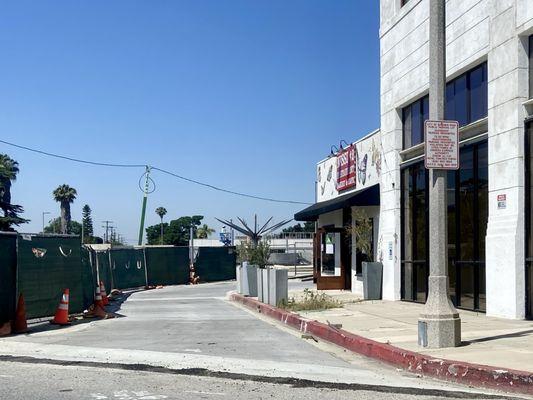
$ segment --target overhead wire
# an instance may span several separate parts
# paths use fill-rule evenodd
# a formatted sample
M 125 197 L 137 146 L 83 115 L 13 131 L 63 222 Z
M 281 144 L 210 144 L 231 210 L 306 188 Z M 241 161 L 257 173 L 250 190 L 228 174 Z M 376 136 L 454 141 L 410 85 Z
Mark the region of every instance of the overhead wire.
M 309 205 L 312 203 L 298 201 L 278 199 L 254 195 L 227 189 L 180 175 L 164 169 L 146 164 L 124 164 L 101 162 L 91 161 L 57 154 L 17 144 L 0 139 L 0 143 L 2 143 L 17 148 L 43 155 L 56 158 L 89 165 L 109 167 L 124 168 L 149 168 L 185 181 L 212 189 L 218 191 L 243 197 L 259 200 L 280 203 L 304 205 Z

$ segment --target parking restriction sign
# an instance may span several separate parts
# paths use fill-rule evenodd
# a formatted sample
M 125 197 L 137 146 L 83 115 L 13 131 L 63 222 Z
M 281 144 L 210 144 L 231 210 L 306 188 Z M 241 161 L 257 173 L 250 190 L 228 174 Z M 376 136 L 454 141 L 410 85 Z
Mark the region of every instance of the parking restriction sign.
M 430 169 L 455 170 L 459 169 L 459 123 L 456 121 L 437 121 L 425 120 L 425 168 Z

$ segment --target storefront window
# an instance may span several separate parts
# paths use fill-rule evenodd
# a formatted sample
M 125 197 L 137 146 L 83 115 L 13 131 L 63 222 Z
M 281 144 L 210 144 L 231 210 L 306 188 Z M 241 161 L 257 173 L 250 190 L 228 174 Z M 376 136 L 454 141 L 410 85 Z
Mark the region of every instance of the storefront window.
M 341 276 L 341 232 L 327 232 L 322 235 L 321 254 L 321 276 Z
M 428 174 L 422 163 L 418 163 L 402 171 L 403 195 L 402 219 L 403 223 L 402 270 L 402 299 L 421 302 L 426 301 L 428 268 L 427 257 L 427 237 L 428 199 L 427 186 Z
M 533 36 L 532 34 L 529 38 L 529 99 L 533 98 Z
M 450 295 L 455 304 L 462 308 L 484 311 L 486 306 L 485 285 L 485 239 L 488 214 L 488 173 L 487 142 L 462 147 L 460 155 L 461 170 L 448 172 L 447 202 L 448 214 L 448 244 Z M 402 175 L 402 299 L 421 302 L 426 301 L 427 291 L 427 280 L 429 268 L 428 239 L 428 229 L 429 223 L 427 190 L 429 173 L 421 162 L 403 169 Z
M 402 112 L 403 134 L 403 147 L 406 149 L 421 143 L 424 141 L 424 121 L 428 119 L 429 115 L 429 97 L 425 96 L 404 108 Z
M 529 123 L 526 127 L 526 153 L 527 161 L 525 165 L 526 195 L 526 241 L 527 239 L 525 272 L 526 284 L 526 316 L 529 318 L 533 318 L 533 231 L 533 187 L 532 183 L 533 159 L 533 123 Z
M 488 109 L 487 96 L 487 64 L 485 63 L 463 74 L 447 84 L 446 89 L 446 109 L 445 118 L 449 120 L 457 120 L 461 126 L 474 122 L 487 116 Z

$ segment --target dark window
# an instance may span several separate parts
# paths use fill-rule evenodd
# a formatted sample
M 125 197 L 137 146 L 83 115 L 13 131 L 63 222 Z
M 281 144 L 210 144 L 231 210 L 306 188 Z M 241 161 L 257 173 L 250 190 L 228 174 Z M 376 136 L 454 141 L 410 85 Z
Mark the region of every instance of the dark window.
M 428 172 L 424 167 L 423 163 L 418 163 L 402 171 L 402 275 L 402 299 L 420 302 L 425 302 L 427 294 L 427 282 L 429 267 L 427 256 L 428 252 L 428 238 L 427 234 L 428 218 L 428 193 L 426 189 L 428 184 Z
M 451 120 L 456 120 L 463 126 L 486 117 L 488 108 L 487 99 L 487 64 L 485 63 L 462 75 L 447 84 L 446 89 L 446 107 L 445 118 Z
M 526 287 L 526 316 L 531 319 L 533 319 L 533 228 L 533 187 L 532 183 L 533 159 L 533 123 L 526 124 L 526 133 L 525 137 L 526 141 L 526 157 L 525 170 L 526 196 L 526 211 L 525 213 L 526 219 L 525 223 L 526 227 L 526 263 L 525 267 Z
M 424 140 L 424 121 L 429 118 L 429 97 L 427 96 L 414 102 L 408 106 L 403 108 L 402 114 L 403 126 L 403 145 L 404 149 L 414 146 L 423 142 Z
M 402 7 L 407 4 L 410 0 L 401 0 L 401 7 Z
M 457 171 L 449 171 L 447 193 L 448 221 L 448 246 L 450 289 L 451 298 L 458 307 L 484 311 L 486 307 L 485 284 L 485 240 L 488 215 L 488 166 L 487 141 L 461 148 L 460 157 L 461 170 Z M 402 170 L 402 217 L 402 267 L 401 271 L 402 299 L 421 302 L 425 301 L 427 293 L 427 280 L 429 268 L 428 235 L 427 227 L 429 223 L 428 212 L 428 183 L 429 173 L 420 162 Z
M 529 97 L 533 99 L 533 36 L 532 34 L 529 38 Z
M 487 116 L 487 111 L 488 107 L 487 100 L 487 64 L 483 64 L 470 72 L 469 78 L 470 96 L 470 122 L 472 122 L 483 118 Z

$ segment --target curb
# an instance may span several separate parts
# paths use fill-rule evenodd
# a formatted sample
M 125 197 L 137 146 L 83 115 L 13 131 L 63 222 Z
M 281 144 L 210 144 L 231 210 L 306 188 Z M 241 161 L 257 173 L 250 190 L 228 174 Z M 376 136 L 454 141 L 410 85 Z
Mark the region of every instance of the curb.
M 427 355 L 403 349 L 387 344 L 368 339 L 317 321 L 308 320 L 295 313 L 286 311 L 260 302 L 254 298 L 247 297 L 232 292 L 229 296 L 230 300 L 237 302 L 260 313 L 275 319 L 304 333 L 308 333 L 354 352 L 389 364 L 407 371 L 461 384 L 484 388 L 502 390 L 517 393 L 533 395 L 533 373 L 524 371 L 498 368 L 484 365 L 444 359 L 437 359 Z

